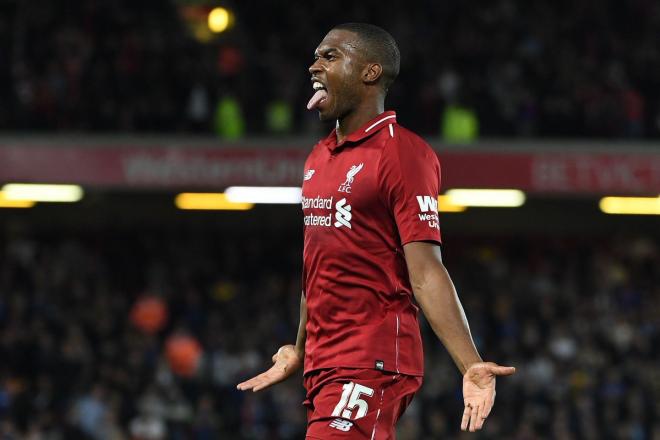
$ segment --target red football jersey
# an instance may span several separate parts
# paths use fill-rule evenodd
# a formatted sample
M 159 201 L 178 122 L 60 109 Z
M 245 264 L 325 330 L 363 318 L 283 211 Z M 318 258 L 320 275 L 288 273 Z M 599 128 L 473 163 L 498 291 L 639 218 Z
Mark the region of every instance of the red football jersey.
M 385 112 L 348 136 L 342 144 L 337 144 L 335 131 L 316 145 L 306 161 L 303 186 L 304 240 L 303 286 L 308 312 L 306 329 L 305 374 L 316 369 L 337 367 L 372 368 L 412 375 L 423 375 L 423 351 L 417 315 L 418 309 L 414 302 L 402 245 L 414 241 L 430 241 L 441 243 L 437 204 L 440 185 L 440 164 L 434 151 L 418 136 L 397 124 L 395 112 Z

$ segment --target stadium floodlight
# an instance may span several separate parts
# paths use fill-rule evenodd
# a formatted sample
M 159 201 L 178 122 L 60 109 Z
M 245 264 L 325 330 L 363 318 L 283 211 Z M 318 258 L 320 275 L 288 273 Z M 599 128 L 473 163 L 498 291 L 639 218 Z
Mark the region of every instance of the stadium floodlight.
M 602 212 L 609 214 L 636 215 L 660 215 L 660 196 L 656 197 L 618 197 L 610 196 L 608 197 L 603 197 L 600 201 L 599 206 Z
M 447 195 L 439 195 L 438 198 L 438 212 L 464 212 L 468 208 L 465 206 L 452 203 L 452 202 Z
M 302 200 L 302 187 L 260 187 L 234 186 L 226 189 L 225 193 L 229 201 L 237 203 L 272 204 L 299 204 Z
M 77 185 L 49 184 L 32 184 L 10 183 L 2 186 L 2 191 L 6 199 L 17 201 L 54 202 L 77 202 L 81 200 L 83 196 L 83 189 Z
M 451 204 L 469 207 L 520 207 L 525 203 L 526 197 L 524 192 L 516 189 L 451 189 L 446 192 L 446 196 Z
M 249 210 L 254 207 L 254 203 L 238 203 L 229 201 L 224 193 L 180 193 L 175 198 L 175 204 L 179 209 L 186 210 Z
M 222 7 L 214 7 L 210 12 L 208 16 L 208 26 L 211 31 L 215 33 L 220 33 L 226 30 L 229 26 L 231 17 L 230 12 L 226 9 Z
M 8 199 L 3 191 L 0 191 L 0 208 L 30 208 L 34 206 L 36 202 L 32 200 L 14 200 Z

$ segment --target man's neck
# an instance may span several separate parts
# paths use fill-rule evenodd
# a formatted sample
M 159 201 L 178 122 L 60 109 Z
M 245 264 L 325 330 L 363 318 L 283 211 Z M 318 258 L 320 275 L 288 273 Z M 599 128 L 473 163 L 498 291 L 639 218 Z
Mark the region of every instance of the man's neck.
M 382 100 L 376 101 L 366 102 L 362 105 L 343 117 L 337 120 L 336 132 L 337 142 L 339 144 L 343 142 L 345 138 L 369 121 L 373 119 L 384 111 L 384 101 Z

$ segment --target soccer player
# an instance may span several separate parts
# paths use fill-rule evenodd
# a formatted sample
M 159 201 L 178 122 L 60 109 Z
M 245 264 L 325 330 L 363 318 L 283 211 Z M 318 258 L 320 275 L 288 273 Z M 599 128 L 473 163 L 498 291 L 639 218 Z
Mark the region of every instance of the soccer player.
M 308 416 L 307 439 L 395 439 L 395 425 L 423 381 L 423 351 L 417 315 L 419 307 L 463 375 L 464 412 L 460 428 L 472 431 L 481 429 L 494 404 L 496 376 L 513 374 L 516 369 L 482 361 L 474 345 L 463 309 L 441 257 L 437 199 L 440 189 L 440 166 L 436 154 L 421 138 L 397 124 L 395 112 L 383 110 L 387 91 L 399 72 L 400 54 L 392 35 L 375 25 L 353 23 L 338 25 L 327 34 L 315 51 L 315 61 L 309 69 L 314 93 L 307 106 L 318 111 L 322 121 L 336 121 L 336 128 L 315 146 L 306 162 L 303 183 L 304 242 L 303 283 L 297 344 L 282 346 L 272 358 L 274 364 L 269 370 L 238 385 L 237 389 L 259 391 L 288 378 L 304 366 L 305 404 Z

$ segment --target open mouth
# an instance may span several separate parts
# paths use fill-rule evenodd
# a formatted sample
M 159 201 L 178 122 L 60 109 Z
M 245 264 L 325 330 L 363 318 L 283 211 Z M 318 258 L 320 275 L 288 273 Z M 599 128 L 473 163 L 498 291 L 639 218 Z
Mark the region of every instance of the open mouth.
M 310 100 L 307 105 L 307 109 L 311 110 L 316 108 L 328 98 L 327 88 L 319 81 L 314 80 L 312 84 L 312 88 L 316 91 Z

